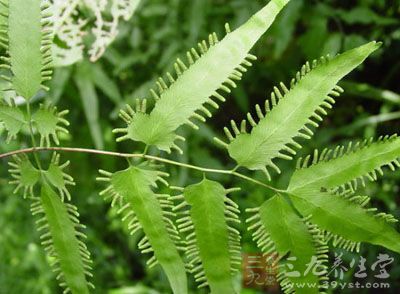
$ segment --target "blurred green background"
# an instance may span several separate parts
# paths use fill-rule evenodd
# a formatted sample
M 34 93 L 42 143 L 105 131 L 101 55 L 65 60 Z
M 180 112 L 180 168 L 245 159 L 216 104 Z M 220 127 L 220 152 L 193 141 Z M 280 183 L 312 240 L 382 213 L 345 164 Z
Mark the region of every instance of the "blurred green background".
M 230 119 L 240 120 L 259 103 L 263 103 L 273 86 L 282 81 L 288 83 L 304 62 L 328 54 L 334 55 L 372 40 L 384 41 L 382 48 L 363 65 L 340 84 L 347 92 L 337 100 L 336 107 L 326 119 L 312 140 L 306 141 L 299 155 L 306 154 L 316 148 L 331 147 L 340 143 L 399 132 L 400 124 L 400 77 L 400 1 L 370 0 L 338 1 L 330 0 L 292 0 L 270 30 L 258 43 L 253 52 L 259 58 L 219 112 L 195 133 L 187 128 L 182 131 L 188 138 L 184 146 L 185 155 L 172 155 L 172 159 L 215 168 L 234 167 L 225 152 L 214 145 L 212 138 L 220 133 Z M 82 62 L 71 67 L 57 69 L 51 85 L 52 91 L 44 98 L 55 102 L 62 109 L 70 109 L 71 134 L 62 141 L 63 146 L 102 148 L 124 152 L 141 152 L 143 146 L 130 142 L 116 145 L 111 129 L 123 125 L 117 117 L 117 110 L 126 103 L 134 103 L 134 99 L 148 97 L 148 90 L 158 76 L 170 70 L 175 60 L 214 30 L 222 37 L 226 21 L 235 29 L 268 1 L 261 0 L 143 0 L 131 21 L 121 24 L 119 37 L 97 63 Z M 94 260 L 96 293 L 128 294 L 132 293 L 170 293 L 168 282 L 159 267 L 149 271 L 144 265 L 147 258 L 138 253 L 136 245 L 141 236 L 128 236 L 113 210 L 97 194 L 103 188 L 94 181 L 99 168 L 114 171 L 125 167 L 126 162 L 120 159 L 82 154 L 63 154 L 63 158 L 71 160 L 70 172 L 75 178 L 77 185 L 71 189 L 73 200 L 80 210 L 82 222 L 87 225 L 88 245 Z M 0 177 L 0 293 L 60 293 L 38 240 L 28 202 L 12 194 L 12 189 L 8 184 L 7 161 L 1 162 Z M 396 171 L 367 186 L 365 194 L 371 196 L 373 206 L 400 218 L 400 173 Z M 342 281 L 352 281 L 355 268 L 347 265 L 361 255 L 367 258 L 367 265 L 372 265 L 379 253 L 385 252 L 396 259 L 389 267 L 391 289 L 381 289 L 379 293 L 395 293 L 400 287 L 400 256 L 374 246 L 362 245 L 360 254 L 344 252 L 343 259 L 347 269 Z M 233 178 L 213 176 L 227 186 L 240 186 L 243 190 L 232 197 L 243 209 L 259 205 L 270 196 L 269 192 Z M 180 186 L 200 180 L 202 173 L 175 168 L 166 168 L 171 174 L 171 184 Z M 284 187 L 296 162 L 279 162 L 285 172 L 272 180 L 275 186 Z M 243 253 L 259 252 L 245 230 L 241 228 L 243 235 Z M 27 139 L 6 145 L 2 139 L 0 145 L 0 153 L 28 146 Z M 349 289 L 333 291 L 343 293 L 372 293 L 374 290 Z M 364 282 L 375 282 L 373 275 L 370 271 Z M 243 293 L 262 293 L 268 290 L 244 290 Z M 198 290 L 191 279 L 192 293 L 204 293 Z M 263 175 L 255 173 L 254 177 L 264 180 Z

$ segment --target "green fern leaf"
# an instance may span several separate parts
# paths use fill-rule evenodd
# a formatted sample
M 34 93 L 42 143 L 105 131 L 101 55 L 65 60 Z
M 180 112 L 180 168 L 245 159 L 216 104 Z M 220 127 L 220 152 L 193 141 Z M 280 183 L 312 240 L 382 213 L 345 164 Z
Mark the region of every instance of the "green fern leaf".
M 10 0 L 4 4 L 8 7 L 8 37 L 6 41 L 8 50 L 9 58 L 2 58 L 7 64 L 2 67 L 7 67 L 11 70 L 12 76 L 11 78 L 4 77 L 11 83 L 14 90 L 21 96 L 28 100 L 35 96 L 41 88 L 47 89 L 42 83 L 50 79 L 52 73 L 51 68 L 51 54 L 50 50 L 52 42 L 52 31 L 49 27 L 49 19 L 50 15 L 48 13 L 49 3 L 45 2 L 41 5 L 42 1 L 38 0 Z
M 93 284 L 87 281 L 87 277 L 92 277 L 90 264 L 92 263 L 87 247 L 81 239 L 87 237 L 81 232 L 76 229 L 86 227 L 80 224 L 78 218 L 79 214 L 76 207 L 71 204 L 63 202 L 47 183 L 43 183 L 41 190 L 41 194 L 40 198 L 35 198 L 31 206 L 31 211 L 33 215 L 41 215 L 41 218 L 36 221 L 38 227 L 38 231 L 43 233 L 41 237 L 41 243 L 52 261 L 51 264 L 57 274 L 57 278 L 60 282 L 60 286 L 66 289 L 64 293 L 72 292 L 82 294 L 89 293 L 89 287 L 94 288 Z
M 97 180 L 111 183 L 101 194 L 112 197 L 112 206 L 118 203 L 119 207 L 118 213 L 122 215 L 122 220 L 128 224 L 128 228 L 132 235 L 142 228 L 145 235 L 143 239 L 139 242 L 139 248 L 144 253 L 149 253 L 153 252 L 154 256 L 147 262 L 150 267 L 154 266 L 158 263 L 162 266 L 169 280 L 174 293 L 179 294 L 187 293 L 187 279 L 184 264 L 179 254 L 178 249 L 183 249 L 179 246 L 181 241 L 177 230 L 170 218 L 172 205 L 167 199 L 169 195 L 160 195 L 156 194 L 152 191 L 152 187 L 157 187 L 157 180 L 166 183 L 162 177 L 165 173 L 133 166 L 125 170 L 113 174 L 102 170 L 99 172 L 106 177 L 98 177 Z
M 304 191 L 291 193 L 290 198 L 295 206 L 303 216 L 311 216 L 310 221 L 322 229 L 333 233 L 353 242 L 367 242 L 373 244 L 382 246 L 396 252 L 400 252 L 400 235 L 386 220 L 386 218 L 379 215 L 374 215 L 359 205 L 346 199 L 340 195 L 336 195 L 324 192 L 308 191 Z
M 8 1 L 10 0 L 2 0 L 0 3 L 0 47 L 1 47 L 6 50 L 8 49 L 8 36 L 7 32 L 8 24 Z
M 51 161 L 47 170 L 43 172 L 46 177 L 49 184 L 55 188 L 58 192 L 63 202 L 65 196 L 70 202 L 71 196 L 66 186 L 69 185 L 75 186 L 74 179 L 63 170 L 69 166 L 70 162 L 68 161 L 60 165 L 60 157 L 58 153 L 53 153 Z
M 4 127 L 7 132 L 7 137 L 6 142 L 9 143 L 13 139 L 15 139 L 17 135 L 27 123 L 24 112 L 15 105 L 15 101 L 12 99 L 9 104 L 0 103 L 0 121 L 4 126 Z
M 213 100 L 226 101 L 221 92 L 230 92 L 230 87 L 236 87 L 236 81 L 241 79 L 243 72 L 247 71 L 246 66 L 250 66 L 255 57 L 248 53 L 259 38 L 264 34 L 280 11 L 289 0 L 273 0 L 247 22 L 232 33 L 227 29 L 228 34 L 220 43 L 215 33 L 210 35 L 208 42 L 204 41 L 199 44 L 199 52 L 195 48 L 187 53 L 189 66 L 179 59 L 175 65 L 177 76 L 176 80 L 171 74 L 167 74 L 170 86 L 161 77 L 158 81 L 159 94 L 152 90 L 153 97 L 157 100 L 154 108 L 149 115 L 141 111 L 135 112 L 128 109 L 132 113 L 121 112 L 121 116 L 126 122 L 128 127 L 114 130 L 114 132 L 123 134 L 117 141 L 130 139 L 131 140 L 144 142 L 148 145 L 154 145 L 163 150 L 168 151 L 172 148 L 181 151 L 174 141 L 181 138 L 174 133 L 181 125 L 186 124 L 198 128 L 190 119 L 195 118 L 205 122 L 204 116 L 211 116 L 211 112 L 205 105 L 218 109 L 218 104 Z
M 339 235 L 333 233 L 328 230 L 323 231 L 324 237 L 327 242 L 331 242 L 332 245 L 337 248 L 341 248 L 348 251 L 354 251 L 359 252 L 361 243 L 349 240 Z M 367 196 L 354 195 L 354 192 L 350 190 L 338 194 L 341 196 L 355 204 L 366 209 L 366 211 L 370 212 L 374 212 L 378 209 L 374 208 L 366 208 L 371 198 Z M 389 223 L 395 223 L 399 221 L 392 215 L 381 212 L 375 215 Z
M 200 287 L 210 286 L 211 293 L 236 293 L 233 282 L 232 276 L 237 270 L 241 263 L 240 244 L 240 233 L 230 223 L 240 223 L 238 206 L 226 196 L 229 192 L 237 189 L 225 190 L 223 186 L 217 182 L 205 179 L 197 184 L 186 187 L 183 191 L 183 195 L 173 197 L 173 199 L 183 200 L 174 210 L 189 206 L 189 210 L 182 211 L 183 217 L 178 220 L 178 227 L 182 233 L 186 233 L 188 246 L 185 251 L 189 260 L 188 265 Z
M 10 167 L 9 171 L 13 179 L 13 180 L 8 183 L 15 185 L 17 187 L 13 190 L 14 194 L 18 193 L 23 188 L 23 197 L 27 198 L 28 195 L 32 197 L 34 196 L 34 187 L 38 182 L 40 178 L 40 171 L 33 166 L 29 159 L 26 155 L 22 155 L 18 156 L 13 156 L 14 161 L 11 161 L 8 163 Z
M 314 152 L 314 157 L 310 166 L 308 166 L 311 156 L 307 156 L 304 160 L 300 159 L 298 162 L 298 170 L 296 170 L 291 179 L 288 190 L 292 192 L 313 190 L 318 191 L 322 188 L 335 191 L 340 187 L 342 191 L 347 189 L 356 190 L 359 182 L 365 186 L 365 181 L 364 177 L 371 180 L 377 180 L 377 174 L 383 175 L 382 167 L 387 166 L 392 170 L 400 166 L 400 138 L 395 135 L 378 138 L 378 142 L 372 142 L 372 139 L 354 144 L 350 143 L 347 147 L 343 146 L 339 146 L 333 150 L 326 149 L 319 154 L 318 150 Z
M 326 264 L 328 247 L 323 239 L 324 237 L 319 230 L 298 216 L 281 195 L 276 195 L 265 202 L 260 208 L 247 210 L 256 213 L 246 221 L 249 223 L 255 222 L 248 228 L 253 232 L 253 238 L 256 242 L 266 257 L 271 259 L 273 265 L 286 256 L 291 259 L 290 263 L 295 271 L 300 274 L 298 277 L 293 275 L 288 275 L 283 262 L 279 267 L 278 279 L 285 293 L 291 293 L 294 291 L 297 293 L 318 293 L 318 287 L 296 287 L 296 285 L 318 285 L 320 280 L 326 279 L 327 269 Z M 317 276 L 310 272 L 305 274 L 308 265 L 315 256 L 320 267 L 321 275 Z
M 63 118 L 70 111 L 66 110 L 57 113 L 57 108 L 55 107 L 40 105 L 40 109 L 36 111 L 32 117 L 32 120 L 36 128 L 40 135 L 40 146 L 51 147 L 51 138 L 59 146 L 59 133 L 63 133 L 68 134 L 68 130 L 63 126 L 69 126 L 69 122 Z
M 251 133 L 246 133 L 246 121 L 242 122 L 241 131 L 234 121 L 232 121 L 233 134 L 225 127 L 225 131 L 230 142 L 229 144 L 217 139 L 217 141 L 227 148 L 230 155 L 241 166 L 254 170 L 263 170 L 270 180 L 268 167 L 280 172 L 279 168 L 271 161 L 276 158 L 291 159 L 301 145 L 293 139 L 297 137 L 309 139 L 314 132 L 308 126 L 317 127 L 322 115 L 327 115 L 326 108 L 331 108 L 334 101 L 333 96 L 338 96 L 342 90 L 336 86 L 338 81 L 361 63 L 381 45 L 378 43 L 373 42 L 346 52 L 329 61 L 323 57 L 319 62 L 314 61 L 311 67 L 308 62 L 301 70 L 291 84 L 290 90 L 281 82 L 281 89 L 275 87 L 271 97 L 271 102 L 267 100 L 265 108 L 266 116 L 258 105 L 256 109 L 259 122 L 257 123 L 250 113 L 247 117 L 252 127 Z

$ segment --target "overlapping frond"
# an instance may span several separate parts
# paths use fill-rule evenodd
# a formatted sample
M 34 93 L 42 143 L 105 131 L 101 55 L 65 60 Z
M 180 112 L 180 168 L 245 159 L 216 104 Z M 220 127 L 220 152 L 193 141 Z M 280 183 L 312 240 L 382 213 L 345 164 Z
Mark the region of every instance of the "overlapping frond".
M 86 237 L 82 230 L 86 227 L 80 223 L 78 218 L 79 214 L 75 206 L 62 200 L 56 193 L 47 183 L 43 183 L 40 197 L 35 197 L 31 205 L 31 211 L 34 216 L 38 215 L 41 217 L 36 221 L 37 229 L 41 234 L 41 243 L 44 247 L 50 259 L 53 270 L 57 275 L 57 279 L 61 287 L 65 289 L 63 293 L 89 293 L 89 288 L 94 288 L 93 284 L 87 280 L 93 276 L 92 271 L 90 254 L 85 243 L 83 241 Z
M 309 155 L 303 159 L 299 159 L 296 170 L 291 179 L 288 190 L 290 191 L 311 190 L 319 190 L 323 188 L 333 192 L 340 190 L 344 191 L 349 189 L 353 191 L 356 190 L 359 184 L 365 185 L 365 178 L 373 181 L 377 180 L 377 175 L 383 175 L 382 167 L 387 166 L 393 171 L 400 166 L 400 138 L 396 135 L 379 137 L 375 143 L 372 138 L 355 144 L 350 143 L 346 146 L 339 146 L 334 149 L 325 149 L 321 152 L 315 151 L 313 156 Z
M 331 232 L 327 235 L 333 234 L 343 238 L 338 240 L 344 243 L 345 247 L 351 248 L 357 246 L 356 242 L 365 242 L 385 247 L 396 252 L 400 252 L 400 234 L 390 225 L 395 221 L 392 216 L 382 213 L 374 214 L 375 209 L 365 208 L 361 205 L 365 199 L 359 197 L 351 199 L 342 195 L 334 194 L 312 190 L 302 190 L 296 192 L 290 193 L 290 198 L 297 210 L 304 216 L 310 216 L 310 221 L 326 232 Z
M 15 99 L 11 99 L 7 102 L 0 101 L 0 123 L 2 123 L 4 127 L 7 132 L 7 136 L 6 141 L 8 143 L 12 140 L 16 138 L 18 134 L 28 123 L 26 119 L 25 114 L 15 103 Z
M 66 197 L 69 202 L 71 200 L 71 196 L 67 188 L 67 185 L 74 186 L 75 183 L 72 177 L 63 170 L 69 166 L 70 162 L 68 161 L 60 165 L 60 155 L 56 153 L 53 153 L 49 166 L 47 170 L 43 172 L 49 184 L 55 188 L 58 192 L 63 202 L 65 197 Z
M 33 114 L 32 119 L 33 123 L 37 130 L 40 135 L 40 146 L 51 147 L 51 138 L 57 146 L 59 143 L 59 133 L 68 134 L 68 130 L 65 127 L 69 126 L 69 122 L 63 117 L 69 113 L 68 109 L 60 112 L 57 111 L 57 107 L 53 106 L 46 106 L 42 104 L 38 110 Z
M 37 168 L 33 166 L 27 155 L 23 154 L 24 155 L 13 155 L 13 161 L 8 161 L 9 167 L 10 165 L 9 172 L 13 179 L 9 183 L 17 187 L 13 190 L 14 194 L 19 193 L 20 190 L 23 189 L 23 197 L 26 198 L 29 196 L 32 197 L 34 196 L 34 186 L 38 183 L 40 176 L 40 172 Z
M 8 20 L 7 37 L 3 40 L 3 44 L 6 48 L 8 56 L 2 58 L 4 63 L 1 67 L 10 69 L 11 76 L 1 76 L 10 83 L 10 88 L 16 91 L 17 95 L 21 96 L 28 100 L 35 96 L 40 89 L 48 89 L 42 84 L 50 79 L 52 74 L 51 55 L 52 33 L 49 10 L 49 3 L 45 1 L 35 0 L 17 0 L 15 1 L 6 1 L 2 3 L 7 7 L 8 12 L 6 16 Z
M 157 83 L 158 91 L 152 90 L 152 95 L 156 100 L 155 106 L 149 114 L 139 112 L 133 114 L 126 128 L 117 130 L 117 132 L 125 133 L 122 138 L 143 142 L 148 145 L 156 145 L 160 150 L 169 151 L 172 147 L 177 145 L 173 142 L 178 138 L 175 132 L 182 124 L 187 124 L 197 129 L 197 125 L 190 119 L 197 119 L 204 122 L 206 117 L 213 115 L 208 107 L 218 108 L 218 101 L 224 101 L 223 92 L 229 93 L 231 87 L 236 87 L 236 83 L 251 64 L 255 57 L 248 52 L 269 27 L 279 12 L 289 0 L 273 0 L 237 30 L 231 32 L 227 25 L 227 34 L 223 40 L 219 41 L 216 33 L 210 34 L 208 41 L 199 42 L 198 49 L 192 48 L 187 54 L 187 64 L 179 58 L 175 64 L 176 76 L 167 72 L 166 79 L 160 77 Z
M 232 275 L 238 271 L 241 263 L 241 259 L 240 232 L 231 224 L 240 223 L 238 215 L 240 212 L 237 204 L 227 197 L 228 193 L 238 190 L 239 189 L 225 189 L 220 183 L 204 179 L 200 183 L 181 189 L 182 195 L 171 197 L 172 200 L 178 200 L 181 202 L 174 207 L 174 211 L 178 211 L 181 216 L 177 221 L 180 232 L 186 236 L 187 246 L 185 250 L 188 261 L 187 264 L 189 270 L 194 276 L 200 287 L 209 287 L 212 293 L 236 293 L 233 282 Z
M 355 194 L 354 190 L 349 189 L 336 194 L 341 196 L 345 199 L 365 209 L 366 212 L 373 213 L 376 217 L 381 219 L 385 221 L 390 224 L 393 223 L 397 223 L 398 221 L 393 215 L 381 212 L 375 213 L 378 209 L 373 207 L 368 207 L 371 199 L 369 196 L 363 196 Z M 342 236 L 338 235 L 326 230 L 323 230 L 323 233 L 327 242 L 330 242 L 334 247 L 343 249 L 349 251 L 354 251 L 359 252 L 360 250 L 361 243 L 346 239 Z
M 326 110 L 332 108 L 332 104 L 335 102 L 334 97 L 339 95 L 343 90 L 337 86 L 338 81 L 360 64 L 373 52 L 379 47 L 380 43 L 372 42 L 362 46 L 346 52 L 331 59 L 323 58 L 310 64 L 306 63 L 292 81 L 290 87 L 286 87 L 282 82 L 279 87 L 275 87 L 270 100 L 266 100 L 264 112 L 260 106 L 256 107 L 258 122 L 248 113 L 247 118 L 252 128 L 250 133 L 246 132 L 246 121 L 242 121 L 240 128 L 232 121 L 233 134 L 228 128 L 224 129 L 230 143 L 217 139 L 222 146 L 226 147 L 231 157 L 236 160 L 239 165 L 254 170 L 262 170 L 270 180 L 270 173 L 267 168 L 271 168 L 279 173 L 280 169 L 272 160 L 279 158 L 290 160 L 301 146 L 294 138 L 302 138 L 309 139 L 313 134 L 312 127 L 318 127 L 319 123 L 323 120 L 322 116 L 327 114 Z
M 319 293 L 319 290 L 323 288 L 323 281 L 326 281 L 327 269 L 326 263 L 328 247 L 321 231 L 315 226 L 308 222 L 307 218 L 303 219 L 299 217 L 281 195 L 276 195 L 263 203 L 262 207 L 246 210 L 254 214 L 246 222 L 252 224 L 247 228 L 252 231 L 254 240 L 262 251 L 264 256 L 272 267 L 278 267 L 278 273 L 277 278 L 282 288 L 285 293 Z M 311 272 L 306 273 L 307 265 L 311 263 L 313 258 L 317 258 L 314 262 L 318 265 L 319 276 Z M 288 268 L 297 273 L 294 275 L 287 275 Z M 299 287 L 296 285 L 310 285 L 312 286 Z M 290 263 L 290 267 L 286 265 Z
M 179 254 L 178 250 L 183 249 L 179 233 L 170 217 L 175 215 L 171 212 L 172 204 L 168 199 L 168 195 L 162 195 L 154 193 L 152 188 L 157 188 L 157 182 L 168 183 L 162 178 L 169 175 L 162 172 L 145 168 L 132 166 L 125 170 L 111 173 L 100 169 L 101 176 L 97 180 L 109 183 L 109 186 L 100 194 L 112 199 L 111 206 L 118 205 L 118 213 L 121 214 L 122 221 L 126 223 L 131 234 L 133 234 L 142 229 L 145 236 L 139 243 L 139 247 L 143 253 L 152 253 L 155 255 L 146 263 L 150 266 L 160 264 L 164 270 L 169 280 L 174 293 L 187 293 L 187 281 L 184 264 Z

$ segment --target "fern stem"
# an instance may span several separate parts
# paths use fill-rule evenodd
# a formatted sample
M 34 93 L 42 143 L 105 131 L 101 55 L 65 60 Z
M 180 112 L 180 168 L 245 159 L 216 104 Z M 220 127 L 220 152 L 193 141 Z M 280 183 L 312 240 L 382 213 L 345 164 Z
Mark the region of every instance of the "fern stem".
M 26 105 L 28 120 L 29 124 L 29 128 L 30 136 L 33 148 L 33 149 L 37 149 L 37 146 L 36 141 L 34 136 L 32 120 L 32 117 L 30 103 L 31 102 L 27 101 Z M 38 168 L 39 168 L 40 171 L 42 171 L 42 168 L 40 160 L 36 152 L 34 152 L 33 155 Z
M 127 158 L 142 158 L 182 167 L 207 173 L 214 173 L 232 175 L 274 191 L 277 192 L 285 192 L 283 191 L 259 181 L 244 175 L 234 170 L 212 169 L 183 163 L 159 157 L 144 154 L 140 153 L 135 154 L 123 153 L 101 150 L 80 148 L 60 147 L 31 147 L 33 148 L 22 149 L 6 153 L 0 154 L 0 159 L 8 157 L 13 155 L 27 153 L 33 153 L 47 151 L 71 152 L 96 154 L 100 155 L 120 157 Z

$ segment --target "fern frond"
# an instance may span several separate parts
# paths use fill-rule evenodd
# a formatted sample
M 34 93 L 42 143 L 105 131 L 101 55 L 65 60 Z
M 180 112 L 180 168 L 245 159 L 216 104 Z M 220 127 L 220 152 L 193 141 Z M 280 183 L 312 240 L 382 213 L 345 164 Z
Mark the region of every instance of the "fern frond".
M 246 122 L 242 122 L 241 129 L 232 121 L 233 135 L 227 127 L 225 129 L 229 142 L 229 144 L 217 139 L 219 143 L 226 147 L 231 157 L 237 161 L 238 165 L 254 170 L 262 170 L 270 180 L 270 173 L 267 168 L 271 168 L 280 174 L 280 170 L 272 160 L 279 158 L 290 160 L 301 145 L 295 141 L 295 137 L 309 139 L 313 134 L 312 127 L 318 127 L 319 123 L 327 113 L 326 109 L 330 109 L 335 101 L 333 97 L 338 96 L 342 90 L 336 83 L 361 63 L 381 45 L 377 42 L 372 42 L 355 49 L 346 52 L 330 60 L 323 58 L 310 64 L 304 65 L 288 88 L 282 82 L 279 87 L 275 87 L 270 100 L 266 100 L 265 109 L 266 114 L 262 111 L 260 106 L 256 107 L 258 123 L 251 114 L 246 115 L 252 128 L 250 133 L 246 133 Z
M 43 2 L 39 0 L 13 0 L 8 2 L 8 45 L 7 47 L 9 56 L 2 59 L 6 62 L 5 67 L 9 68 L 12 74 L 11 78 L 3 77 L 11 83 L 13 88 L 17 94 L 28 100 L 35 96 L 41 88 L 47 89 L 42 83 L 50 79 L 52 73 L 51 66 L 51 57 L 52 31 L 50 27 L 50 16 L 48 10 L 49 6 L 48 2 Z
M 356 190 L 359 184 L 365 185 L 365 178 L 373 181 L 377 180 L 378 175 L 383 175 L 382 167 L 387 166 L 392 170 L 400 166 L 400 138 L 396 135 L 379 137 L 375 143 L 372 138 L 355 144 L 349 142 L 348 146 L 339 146 L 332 150 L 326 149 L 321 152 L 315 151 L 311 160 L 311 155 L 299 160 L 297 166 L 299 169 L 295 171 L 291 179 L 288 189 L 289 191 L 312 190 L 319 190 L 323 188 L 334 192 L 338 190 Z
M 87 281 L 92 277 L 91 271 L 92 271 L 90 255 L 86 245 L 82 240 L 87 237 L 80 230 L 86 227 L 80 223 L 78 219 L 79 214 L 76 207 L 71 204 L 63 202 L 60 198 L 47 183 L 43 183 L 40 198 L 34 198 L 31 207 L 31 211 L 33 215 L 40 215 L 40 217 L 36 222 L 38 231 L 42 234 L 40 238 L 45 250 L 50 258 L 53 270 L 57 275 L 57 279 L 61 287 L 65 289 L 63 293 L 89 293 L 89 287 L 94 288 L 93 284 Z
M 172 200 L 182 200 L 181 203 L 174 207 L 174 212 L 186 208 L 178 213 L 183 216 L 177 220 L 178 228 L 182 234 L 186 235 L 187 247 L 185 251 L 188 259 L 188 267 L 190 271 L 194 276 L 199 285 L 199 288 L 209 286 L 211 293 L 236 293 L 233 283 L 232 276 L 239 269 L 241 262 L 241 256 L 240 235 L 239 231 L 232 226 L 232 223 L 240 223 L 238 215 L 240 212 L 236 203 L 227 197 L 228 193 L 238 189 L 225 189 L 220 183 L 204 179 L 200 183 L 186 187 L 183 191 L 183 195 L 173 196 Z
M 60 155 L 56 153 L 53 153 L 48 169 L 46 171 L 42 171 L 46 178 L 49 184 L 55 188 L 59 193 L 62 200 L 66 197 L 69 202 L 71 200 L 71 196 L 66 186 L 69 185 L 74 186 L 75 184 L 73 178 L 63 170 L 69 166 L 70 162 L 68 161 L 60 165 Z
M 310 221 L 323 230 L 343 238 L 342 242 L 346 242 L 345 239 L 354 242 L 367 242 L 373 244 L 382 246 L 396 252 L 400 252 L 400 235 L 391 225 L 391 218 L 384 214 L 374 214 L 375 209 L 367 209 L 355 202 L 340 195 L 312 190 L 302 190 L 289 194 L 291 200 L 296 208 L 302 215 L 311 216 Z M 353 246 L 349 242 L 348 246 Z
M 224 39 L 219 42 L 215 33 L 211 34 L 208 41 L 199 42 L 198 49 L 191 49 L 187 54 L 188 63 L 178 59 L 175 65 L 176 76 L 167 73 L 167 81 L 162 78 L 157 79 L 158 93 L 154 90 L 150 91 L 156 100 L 155 106 L 149 114 L 139 113 L 134 113 L 126 128 L 117 130 L 118 133 L 124 133 L 121 139 L 128 139 L 143 142 L 148 145 L 156 145 L 160 150 L 169 151 L 177 138 L 175 131 L 184 123 L 196 128 L 198 127 L 190 120 L 194 118 L 204 122 L 206 116 L 210 117 L 212 112 L 206 107 L 218 108 L 218 101 L 225 101 L 222 92 L 230 93 L 230 88 L 236 87 L 236 81 L 241 79 L 242 74 L 247 70 L 245 66 L 250 66 L 255 57 L 249 54 L 250 49 L 269 27 L 279 12 L 289 0 L 273 0 L 247 22 L 232 33 L 227 26 L 228 33 Z
M 8 50 L 8 43 L 9 45 L 8 38 L 8 20 L 9 4 L 9 0 L 1 0 L 0 3 L 0 45 L 3 49 Z
M 40 135 L 40 146 L 51 147 L 51 139 L 59 146 L 59 133 L 69 134 L 68 130 L 63 126 L 69 126 L 69 122 L 63 117 L 69 113 L 68 109 L 60 112 L 57 111 L 57 107 L 47 106 L 41 104 L 39 109 L 33 114 L 32 119 L 33 123 Z
M 1 102 L 0 100 L 0 121 L 4 126 L 5 130 L 7 131 L 7 135 L 6 142 L 8 143 L 12 140 L 16 138 L 18 134 L 22 129 L 23 127 L 28 125 L 24 112 L 16 106 L 14 99 L 10 99 L 9 103 Z
M 34 195 L 34 186 L 38 183 L 40 176 L 40 171 L 33 166 L 26 154 L 22 155 L 17 155 L 13 156 L 13 161 L 9 161 L 8 163 L 10 167 L 9 172 L 14 180 L 9 181 L 9 184 L 16 185 L 16 187 L 13 192 L 14 194 L 18 193 L 23 188 L 23 198 L 27 198 L 28 196 L 33 197 Z
M 112 199 L 111 204 L 113 206 L 117 204 L 122 217 L 122 221 L 128 224 L 131 235 L 142 229 L 145 236 L 139 243 L 139 247 L 143 253 L 154 253 L 154 255 L 148 262 L 148 266 L 153 266 L 158 263 L 162 266 L 169 280 L 174 293 L 187 293 L 187 281 L 184 264 L 179 254 L 178 249 L 183 249 L 178 231 L 175 226 L 170 217 L 175 215 L 171 212 L 172 204 L 166 199 L 167 195 L 159 195 L 153 192 L 151 188 L 157 188 L 157 182 L 161 182 L 167 184 L 163 177 L 169 175 L 162 172 L 132 166 L 125 170 L 117 172 L 113 174 L 106 171 L 100 170 L 101 177 L 96 178 L 99 181 L 104 181 L 110 185 L 100 194 Z
M 295 287 L 300 284 L 309 285 L 317 285 L 326 278 L 327 247 L 322 235 L 318 229 L 299 217 L 281 195 L 276 195 L 268 200 L 259 208 L 246 210 L 255 214 L 245 222 L 252 224 L 247 228 L 253 232 L 253 239 L 264 254 L 265 258 L 269 259 L 275 267 L 279 261 L 282 263 L 278 266 L 279 272 L 277 278 L 281 285 L 282 289 L 285 293 L 318 293 L 318 287 Z M 308 263 L 310 263 L 313 257 L 316 257 L 322 273 L 320 277 L 311 273 L 304 275 Z M 292 266 L 292 270 L 298 271 L 301 275 L 297 276 L 288 275 L 284 265 L 289 262 Z M 281 261 L 286 258 L 290 259 L 285 262 Z

